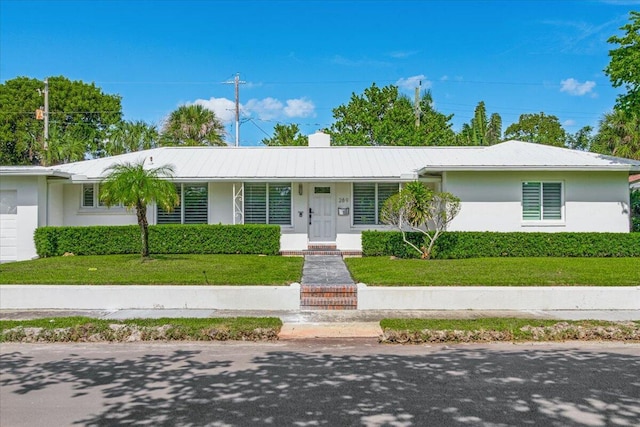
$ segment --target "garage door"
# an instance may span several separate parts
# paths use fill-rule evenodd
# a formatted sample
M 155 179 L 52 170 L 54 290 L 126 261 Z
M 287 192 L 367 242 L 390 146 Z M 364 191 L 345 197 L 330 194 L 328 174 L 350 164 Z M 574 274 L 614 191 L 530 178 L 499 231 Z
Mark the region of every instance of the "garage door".
M 0 262 L 17 261 L 17 190 L 0 190 Z

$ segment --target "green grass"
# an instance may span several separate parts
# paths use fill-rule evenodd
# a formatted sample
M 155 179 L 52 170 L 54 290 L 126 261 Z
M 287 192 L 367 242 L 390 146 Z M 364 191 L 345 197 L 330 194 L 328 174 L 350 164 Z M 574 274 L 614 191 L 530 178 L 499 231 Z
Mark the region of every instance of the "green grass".
M 0 264 L 0 284 L 51 284 L 74 285 L 259 285 L 284 285 L 301 281 L 303 259 L 295 257 L 244 255 L 154 255 L 151 259 L 142 261 L 139 255 L 105 255 L 101 256 L 79 256 L 46 258 L 30 261 Z
M 365 257 L 363 258 L 349 258 L 345 260 L 354 280 L 370 285 L 397 286 L 550 286 L 554 285 L 571 286 L 579 285 L 592 286 L 640 286 L 640 258 L 485 258 L 449 260 L 392 259 L 388 257 Z
M 640 321 L 630 322 L 612 322 L 593 320 L 567 321 L 561 320 L 509 318 L 479 318 L 477 319 L 383 319 L 380 323 L 384 333 L 379 342 L 392 343 L 408 343 L 419 344 L 424 343 L 514 341 L 545 341 L 590 340 L 636 341 L 640 340 Z
M 117 320 L 99 319 L 84 317 L 58 317 L 27 320 L 0 320 L 0 341 L 16 341 L 24 337 L 22 330 L 26 328 L 43 328 L 39 335 L 41 341 L 90 341 L 88 337 L 94 335 L 101 336 L 99 340 L 112 341 L 126 340 L 130 332 L 124 333 L 112 328 L 112 324 L 135 327 L 141 332 L 142 340 L 191 340 L 262 339 L 266 338 L 274 339 L 282 326 L 281 319 L 268 317 L 202 318 L 173 318 Z M 163 327 L 167 328 L 159 335 L 156 329 Z
M 555 325 L 560 322 L 559 320 L 541 319 L 511 318 L 478 318 L 476 319 L 381 319 L 380 324 L 382 329 L 389 329 L 398 331 L 419 332 L 426 329 L 432 330 L 447 331 L 459 330 L 464 331 L 488 330 L 497 331 L 507 331 L 511 332 L 516 336 L 521 335 L 520 329 L 525 326 L 540 327 L 547 327 Z M 614 322 L 589 320 L 583 320 L 579 321 L 561 321 L 563 322 L 578 326 L 609 326 L 615 324 Z

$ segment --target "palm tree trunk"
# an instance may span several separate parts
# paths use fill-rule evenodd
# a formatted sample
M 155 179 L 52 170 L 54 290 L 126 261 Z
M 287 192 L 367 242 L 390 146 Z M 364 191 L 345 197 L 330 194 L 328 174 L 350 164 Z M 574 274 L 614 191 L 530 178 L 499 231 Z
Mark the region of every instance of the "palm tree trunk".
M 139 224 L 141 233 L 141 255 L 143 259 L 149 257 L 148 238 L 148 224 L 146 214 L 146 205 L 138 204 L 136 208 L 138 224 Z

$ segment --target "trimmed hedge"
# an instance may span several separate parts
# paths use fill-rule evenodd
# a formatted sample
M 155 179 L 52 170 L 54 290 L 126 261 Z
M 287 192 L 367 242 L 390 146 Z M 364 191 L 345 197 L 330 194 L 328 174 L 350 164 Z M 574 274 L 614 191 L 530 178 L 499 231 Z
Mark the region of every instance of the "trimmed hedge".
M 275 225 L 209 225 L 205 224 L 189 225 L 149 225 L 149 249 L 151 254 L 254 254 L 277 255 L 280 249 L 280 227 Z M 77 255 L 96 255 L 141 253 L 140 227 L 136 225 L 128 226 L 44 227 L 36 229 L 34 236 L 37 254 L 41 257 L 59 256 L 67 252 Z
M 432 258 L 441 259 L 454 259 L 487 257 L 640 257 L 640 233 L 551 233 L 529 232 L 446 232 L 441 235 L 435 243 Z M 394 231 L 364 231 L 362 235 L 363 256 L 395 256 L 399 258 L 419 258 L 420 254 L 403 242 L 401 233 Z M 419 246 L 423 244 L 425 238 L 420 232 L 407 233 L 409 240 Z

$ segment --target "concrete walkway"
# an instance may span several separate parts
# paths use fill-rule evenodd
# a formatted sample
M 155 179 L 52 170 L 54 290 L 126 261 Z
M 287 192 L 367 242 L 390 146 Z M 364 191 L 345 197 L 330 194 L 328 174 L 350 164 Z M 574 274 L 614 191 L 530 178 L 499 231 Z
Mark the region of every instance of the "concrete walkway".
M 306 255 L 304 259 L 303 272 L 301 284 L 304 285 L 344 285 L 355 284 L 341 256 L 311 255 Z

